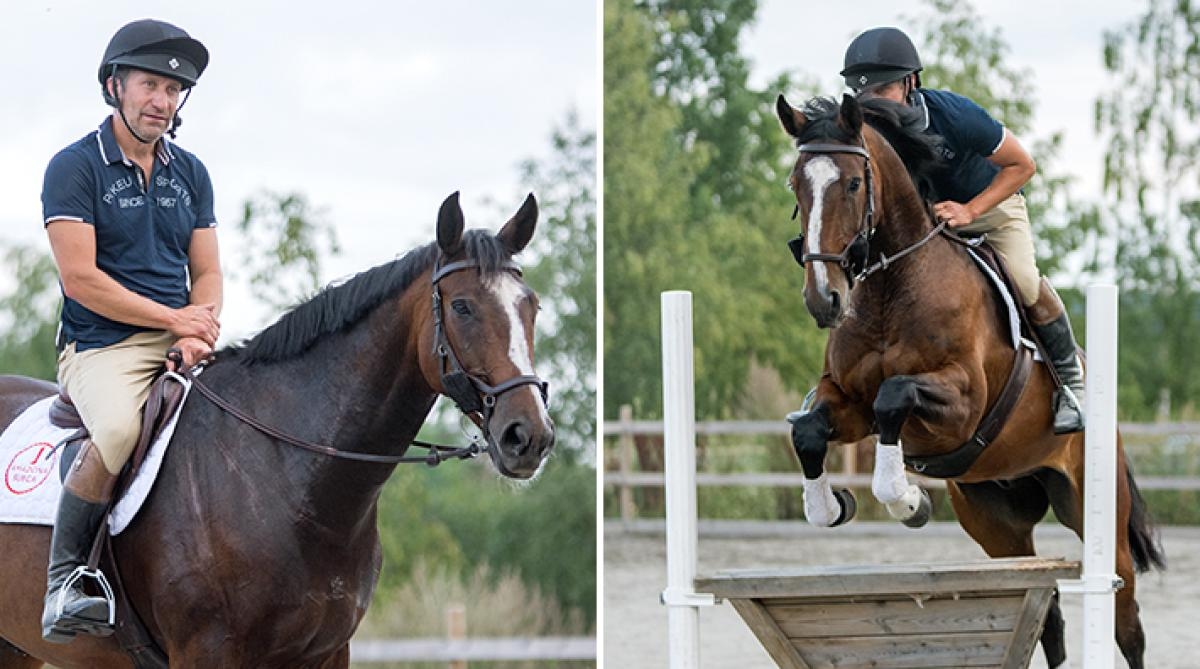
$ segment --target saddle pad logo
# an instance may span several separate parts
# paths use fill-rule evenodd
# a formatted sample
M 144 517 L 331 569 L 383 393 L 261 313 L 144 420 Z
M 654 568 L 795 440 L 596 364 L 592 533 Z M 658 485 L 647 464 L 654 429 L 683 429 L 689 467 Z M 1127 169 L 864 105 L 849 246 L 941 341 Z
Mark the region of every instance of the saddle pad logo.
M 49 459 L 44 456 L 52 449 L 52 445 L 46 442 L 36 442 L 17 452 L 4 469 L 4 482 L 7 489 L 15 495 L 23 495 L 32 492 L 41 486 L 47 480 L 54 469 L 58 458 L 57 451 Z

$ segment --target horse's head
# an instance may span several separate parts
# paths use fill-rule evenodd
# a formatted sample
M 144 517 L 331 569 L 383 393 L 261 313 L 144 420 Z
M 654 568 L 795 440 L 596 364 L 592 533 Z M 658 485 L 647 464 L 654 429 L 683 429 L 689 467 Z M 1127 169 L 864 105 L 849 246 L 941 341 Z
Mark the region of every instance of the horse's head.
M 443 202 L 438 216 L 437 237 L 440 257 L 433 271 L 433 323 L 429 334 L 434 345 L 422 352 L 422 368 L 432 388 L 450 397 L 483 428 L 494 465 L 504 475 L 516 478 L 531 478 L 554 445 L 554 427 L 547 412 L 545 383 L 535 374 L 533 364 L 533 340 L 538 298 L 525 283 L 511 256 L 524 249 L 534 233 L 537 217 L 536 199 L 531 195 L 495 237 L 476 229 L 464 234 L 464 218 L 456 192 Z
M 793 108 L 781 94 L 776 101 L 777 113 L 785 131 L 797 141 L 799 154 L 787 182 L 795 195 L 801 226 L 798 237 L 788 242 L 796 259 L 806 270 L 805 305 L 820 327 L 836 327 L 844 317 L 855 277 L 866 265 L 874 205 L 874 196 L 869 157 L 863 139 L 863 113 L 854 97 L 846 94 L 840 106 L 828 99 L 814 99 L 803 111 Z

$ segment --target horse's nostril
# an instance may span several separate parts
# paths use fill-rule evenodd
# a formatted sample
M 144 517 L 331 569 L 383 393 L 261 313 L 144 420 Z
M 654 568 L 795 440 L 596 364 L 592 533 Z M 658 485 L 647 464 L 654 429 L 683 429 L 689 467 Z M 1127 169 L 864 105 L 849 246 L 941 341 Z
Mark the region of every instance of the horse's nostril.
M 831 291 L 830 300 L 830 308 L 833 313 L 837 313 L 839 309 L 840 305 L 840 295 L 838 291 L 834 290 L 835 291 Z
M 524 425 L 521 421 L 515 421 L 508 424 L 501 436 L 501 445 L 507 449 L 521 455 L 528 447 L 529 443 L 528 432 Z

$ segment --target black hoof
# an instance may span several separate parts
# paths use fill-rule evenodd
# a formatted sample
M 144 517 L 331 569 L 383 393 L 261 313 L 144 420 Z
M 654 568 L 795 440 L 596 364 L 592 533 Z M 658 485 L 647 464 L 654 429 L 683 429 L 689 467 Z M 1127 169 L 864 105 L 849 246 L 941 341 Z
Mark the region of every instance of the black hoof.
M 911 517 L 906 520 L 902 521 L 905 526 L 912 528 L 920 528 L 926 525 L 932 517 L 932 501 L 930 496 L 924 488 L 919 488 L 921 495 L 921 499 L 916 513 Z
M 833 492 L 838 501 L 841 511 L 838 517 L 829 527 L 837 527 L 853 519 L 857 511 L 856 499 L 850 489 L 842 488 Z

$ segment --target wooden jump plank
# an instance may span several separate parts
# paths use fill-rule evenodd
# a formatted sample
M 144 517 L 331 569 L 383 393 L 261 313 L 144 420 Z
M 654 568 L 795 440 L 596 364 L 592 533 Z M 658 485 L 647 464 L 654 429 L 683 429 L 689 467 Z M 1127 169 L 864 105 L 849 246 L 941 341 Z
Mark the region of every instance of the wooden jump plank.
M 813 669 L 916 669 L 982 667 L 996 666 L 1003 662 L 1010 632 L 987 632 L 938 636 L 928 635 L 909 637 L 902 635 L 879 637 L 850 637 L 839 639 L 807 639 L 797 644 L 799 652 Z
M 805 661 L 794 646 L 759 602 L 752 600 L 732 600 L 731 603 L 776 663 L 782 669 L 813 669 Z
M 1054 594 L 1054 588 L 1032 589 L 1026 593 L 1018 625 L 1013 632 L 1003 669 L 1023 669 L 1027 667 L 1041 634 L 1046 616 Z
M 722 571 L 713 576 L 695 579 L 695 590 L 730 599 L 769 598 L 782 596 L 795 597 L 953 593 L 983 590 L 1023 590 L 1031 588 L 1054 586 L 1057 579 L 1076 578 L 1079 573 L 1079 563 L 1038 558 L 1013 558 L 976 562 L 843 566 L 829 567 Z
M 825 602 L 777 604 L 775 600 L 764 600 L 767 610 L 787 637 L 794 639 L 803 638 L 903 634 L 1013 631 L 1026 597 L 1015 593 L 1001 597 L 964 597 L 956 600 L 946 596 L 921 602 L 906 598 L 872 602 Z

